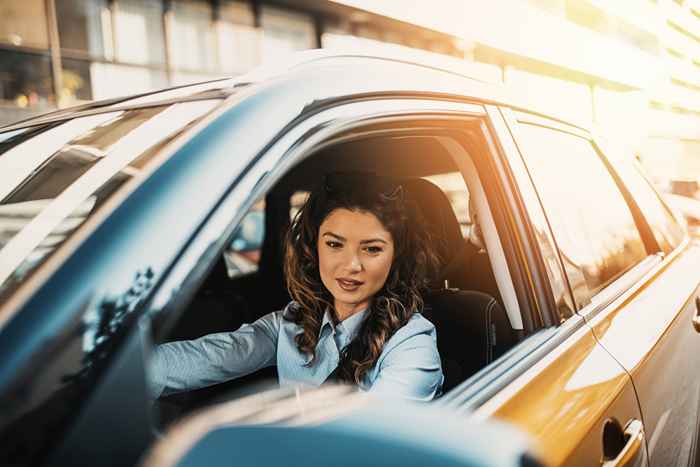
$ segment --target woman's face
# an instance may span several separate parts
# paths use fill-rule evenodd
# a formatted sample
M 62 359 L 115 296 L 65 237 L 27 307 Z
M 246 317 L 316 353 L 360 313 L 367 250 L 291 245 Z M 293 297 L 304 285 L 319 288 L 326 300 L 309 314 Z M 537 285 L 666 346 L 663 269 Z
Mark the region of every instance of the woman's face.
M 336 209 L 328 215 L 319 228 L 318 251 L 320 276 L 324 285 L 330 292 L 334 298 L 336 312 L 341 320 L 367 307 L 370 300 L 382 287 L 386 281 L 394 258 L 394 247 L 393 238 L 376 216 L 364 211 L 353 211 L 345 209 Z

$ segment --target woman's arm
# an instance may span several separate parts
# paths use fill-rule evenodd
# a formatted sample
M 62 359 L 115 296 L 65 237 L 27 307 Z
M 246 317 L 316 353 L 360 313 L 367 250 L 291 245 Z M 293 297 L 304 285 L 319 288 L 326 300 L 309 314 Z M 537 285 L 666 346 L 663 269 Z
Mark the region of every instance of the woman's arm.
M 159 345 L 154 349 L 150 366 L 150 391 L 153 398 L 174 393 L 198 389 L 247 375 L 259 369 L 275 364 L 278 332 L 283 311 L 277 311 L 264 316 L 251 324 L 245 324 L 235 331 L 210 334 L 194 340 L 173 342 Z
M 381 362 L 377 376 L 369 390 L 372 393 L 420 401 L 429 401 L 438 396 L 444 379 L 442 371 L 440 358 L 434 336 L 426 334 L 417 334 L 403 341 L 391 349 Z

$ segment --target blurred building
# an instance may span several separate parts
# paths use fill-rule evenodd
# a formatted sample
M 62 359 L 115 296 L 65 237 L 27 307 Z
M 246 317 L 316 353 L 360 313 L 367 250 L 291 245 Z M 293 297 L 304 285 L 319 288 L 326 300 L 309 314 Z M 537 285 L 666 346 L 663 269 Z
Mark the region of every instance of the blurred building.
M 236 75 L 295 50 L 353 44 L 368 49 L 381 42 L 442 53 L 475 62 L 482 78 L 504 84 L 535 107 L 568 115 L 598 126 L 633 146 L 658 179 L 700 176 L 700 0 L 188 0 L 0 0 L 0 125 L 31 115 L 93 99 L 101 99 L 225 76 Z

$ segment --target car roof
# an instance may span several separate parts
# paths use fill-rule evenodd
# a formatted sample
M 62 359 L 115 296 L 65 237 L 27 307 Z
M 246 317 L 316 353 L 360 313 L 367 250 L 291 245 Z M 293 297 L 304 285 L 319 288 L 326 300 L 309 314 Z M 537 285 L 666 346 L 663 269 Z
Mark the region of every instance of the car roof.
M 320 83 L 327 70 L 339 65 L 366 73 L 369 66 L 374 77 L 385 75 L 388 79 L 384 91 L 391 91 L 391 83 L 397 84 L 397 90 L 401 90 L 400 82 L 410 76 L 414 78 L 410 80 L 413 90 L 434 94 L 442 94 L 434 89 L 430 79 L 424 80 L 419 78 L 439 75 L 455 77 L 451 92 L 453 95 L 486 103 L 502 105 L 548 117 L 588 131 L 588 126 L 572 115 L 558 115 L 532 107 L 532 103 L 524 104 L 524 100 L 497 82 L 491 70 L 484 69 L 484 65 L 435 53 L 388 45 L 384 47 L 380 46 L 370 52 L 350 48 L 346 50 L 314 49 L 290 54 L 283 60 L 278 60 L 271 64 L 261 66 L 246 74 L 231 78 L 225 78 L 117 98 L 96 101 L 81 105 L 55 111 L 8 125 L 0 128 L 0 132 L 15 130 L 103 112 L 192 100 L 216 98 L 225 98 L 244 88 L 260 86 L 293 74 L 303 74 L 305 70 L 312 73 Z M 348 93 L 352 93 L 352 86 L 348 86 Z M 337 86 L 334 95 L 329 97 L 337 97 Z

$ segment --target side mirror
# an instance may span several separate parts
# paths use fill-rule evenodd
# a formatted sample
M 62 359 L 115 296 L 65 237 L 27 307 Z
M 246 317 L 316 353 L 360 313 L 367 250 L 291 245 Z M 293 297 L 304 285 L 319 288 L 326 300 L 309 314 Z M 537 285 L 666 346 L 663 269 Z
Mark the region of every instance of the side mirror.
M 458 415 L 440 406 L 376 399 L 343 386 L 330 386 L 305 391 L 281 389 L 214 406 L 188 418 L 173 427 L 154 447 L 144 460 L 143 467 L 200 467 L 222 465 L 251 466 L 289 466 L 308 467 L 333 465 L 338 467 L 379 466 L 425 467 L 430 466 L 540 466 L 526 436 L 511 426 L 496 422 L 475 422 L 467 415 Z

